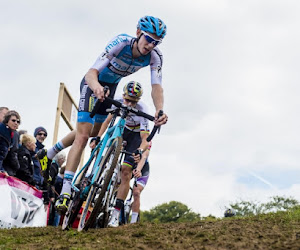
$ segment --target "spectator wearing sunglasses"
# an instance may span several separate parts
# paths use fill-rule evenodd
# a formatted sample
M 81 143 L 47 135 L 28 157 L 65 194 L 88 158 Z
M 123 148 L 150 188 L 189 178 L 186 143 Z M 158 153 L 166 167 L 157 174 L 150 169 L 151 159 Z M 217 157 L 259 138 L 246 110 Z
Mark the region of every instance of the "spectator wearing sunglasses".
M 6 157 L 3 161 L 3 166 L 4 170 L 8 173 L 8 175 L 14 176 L 15 175 L 15 171 L 19 168 L 19 164 L 17 156 L 17 152 L 19 145 L 18 146 L 19 137 L 17 131 L 15 131 L 13 140 L 13 144 L 9 151 L 8 152 Z M 7 107 L 0 107 L 0 122 L 3 122 L 4 118 L 4 117 L 9 110 Z
M 2 122 L 0 124 L 0 171 L 5 173 L 6 175 L 7 173 L 3 166 L 3 162 L 6 157 L 8 153 L 8 152 L 13 145 L 14 141 L 14 134 L 17 129 L 18 129 L 20 122 L 20 116 L 17 111 L 11 110 L 13 111 L 7 111 Z
M 34 136 L 36 139 L 36 147 L 35 151 L 32 156 L 34 156 L 33 158 L 34 168 L 34 174 L 33 174 L 35 182 L 36 182 L 37 188 L 41 188 L 43 184 L 43 178 L 41 174 L 41 166 L 39 160 L 34 155 L 40 150 L 44 148 L 45 147 L 43 143 L 44 141 L 47 137 L 47 131 L 44 127 L 40 126 L 34 130 Z
M 44 147 L 43 143 L 46 138 L 47 138 L 47 130 L 43 127 L 39 126 L 41 127 L 37 127 L 34 132 L 34 136 L 36 139 L 36 144 L 38 149 L 40 149 L 44 148 Z

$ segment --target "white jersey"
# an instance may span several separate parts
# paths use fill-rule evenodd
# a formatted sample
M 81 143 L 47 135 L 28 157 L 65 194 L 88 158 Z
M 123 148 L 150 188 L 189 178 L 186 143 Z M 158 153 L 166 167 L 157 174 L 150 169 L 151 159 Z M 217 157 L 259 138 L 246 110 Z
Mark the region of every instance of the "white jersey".
M 135 114 L 130 112 L 126 119 L 125 127 L 129 130 L 136 132 L 149 133 L 149 124 L 148 119 L 144 118 L 145 117 L 138 116 Z M 145 113 L 148 113 L 148 109 L 146 105 L 146 104 L 141 101 L 139 101 L 136 106 L 135 108 Z M 115 99 L 123 104 L 123 98 L 122 98 Z

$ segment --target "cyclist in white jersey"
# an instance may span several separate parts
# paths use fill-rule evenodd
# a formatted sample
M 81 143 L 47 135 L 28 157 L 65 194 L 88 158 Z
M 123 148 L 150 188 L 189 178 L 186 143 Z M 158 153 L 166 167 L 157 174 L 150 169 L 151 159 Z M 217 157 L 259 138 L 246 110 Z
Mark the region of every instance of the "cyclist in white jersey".
M 121 175 L 121 181 L 119 189 L 118 189 L 116 205 L 110 220 L 108 224 L 109 227 L 117 227 L 119 224 L 119 215 L 120 211 L 124 205 L 124 201 L 127 196 L 130 186 L 130 182 L 132 175 L 132 170 L 135 164 L 139 162 L 144 154 L 149 148 L 149 142 L 146 140 L 149 134 L 148 121 L 146 118 L 130 113 L 129 114 L 126 119 L 125 128 L 123 134 L 123 141 L 126 141 L 126 145 L 124 147 L 125 150 L 134 154 L 132 155 L 126 155 L 122 164 Z M 131 81 L 124 86 L 123 93 L 123 98 L 118 101 L 123 103 L 128 106 L 134 107 L 143 112 L 147 114 L 147 109 L 145 104 L 139 101 L 141 97 L 143 92 L 141 84 L 135 81 Z M 109 115 L 102 125 L 98 135 L 100 137 L 103 135 L 114 115 L 110 114 Z M 145 165 L 144 166 L 140 166 L 133 172 L 137 177 L 141 177 L 141 171 L 144 167 L 148 167 L 148 163 L 144 161 Z M 145 173 L 145 177 L 148 178 L 146 175 Z
M 140 19 L 137 26 L 136 38 L 123 34 L 112 39 L 106 47 L 104 52 L 98 57 L 96 61 L 87 73 L 81 83 L 77 126 L 76 131 L 72 131 L 68 135 L 46 152 L 42 151 L 38 155 L 41 160 L 41 165 L 46 164 L 60 151 L 68 146 L 72 145 L 67 159 L 66 170 L 64 176 L 64 182 L 61 194 L 56 204 L 57 208 L 62 214 L 66 212 L 70 198 L 71 188 L 71 183 L 80 161 L 80 158 L 90 136 L 96 136 L 103 122 L 107 116 L 106 109 L 111 106 L 104 101 L 104 86 L 108 86 L 110 91 L 106 94 L 113 98 L 117 85 L 122 78 L 135 72 L 143 67 L 150 66 L 152 91 L 151 93 L 156 111 L 155 116 L 155 125 L 162 125 L 166 123 L 168 118 L 165 113 L 157 119 L 159 110 L 163 110 L 163 104 L 164 100 L 163 96 L 162 79 L 162 55 L 157 45 L 161 43 L 166 33 L 166 26 L 161 19 L 151 16 L 145 16 Z M 97 98 L 102 103 L 95 117 L 92 120 L 89 115 Z

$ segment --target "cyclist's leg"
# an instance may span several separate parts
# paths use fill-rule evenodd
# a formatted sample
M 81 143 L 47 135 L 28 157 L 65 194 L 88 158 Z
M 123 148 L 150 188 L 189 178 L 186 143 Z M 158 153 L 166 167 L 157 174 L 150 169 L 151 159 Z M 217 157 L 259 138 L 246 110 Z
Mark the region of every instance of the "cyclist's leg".
M 80 96 L 78 114 L 77 126 L 75 134 L 75 138 L 67 158 L 66 169 L 64 175 L 63 185 L 60 196 L 56 204 L 57 208 L 61 213 L 65 213 L 68 208 L 68 204 L 70 199 L 71 191 L 71 183 L 76 171 L 79 164 L 82 153 L 85 147 L 93 127 L 94 121 L 89 115 L 93 107 L 95 102 L 95 98 L 92 91 L 85 82 L 84 78 L 81 83 L 80 90 Z M 69 140 L 72 141 L 72 136 L 70 136 Z
M 137 221 L 140 209 L 140 197 L 141 193 L 145 187 L 148 181 L 149 177 L 149 165 L 148 160 L 144 165 L 142 171 L 142 176 L 138 178 L 137 179 L 137 186 L 133 188 L 133 193 L 134 201 L 132 204 L 132 215 L 130 224 L 131 223 L 136 223 Z
M 128 155 L 126 155 L 123 162 L 121 172 L 121 182 L 117 197 L 119 199 L 125 200 L 127 196 L 130 187 L 129 183 L 132 177 L 132 169 L 135 164 L 134 160 L 133 160 L 132 156 Z M 141 142 L 140 134 L 137 132 L 133 132 L 127 129 L 124 129 L 123 138 L 127 143 L 125 150 L 133 153 L 139 146 Z
M 132 177 L 132 169 L 134 165 L 134 161 L 132 157 L 128 155 L 126 155 L 124 161 L 122 165 L 121 174 L 121 182 L 118 191 L 117 196 L 117 200 L 116 205 L 113 212 L 110 220 L 108 224 L 109 227 L 117 227 L 119 223 L 119 217 L 120 211 L 122 208 L 124 204 L 124 200 L 125 200 L 129 191 L 130 185 L 130 181 Z M 127 146 L 126 144 L 125 150 L 130 151 L 128 152 L 133 152 L 137 149 L 141 142 L 141 139 L 139 133 L 133 132 L 127 129 L 125 129 L 123 135 L 123 139 L 127 141 Z
M 65 213 L 67 209 L 71 194 L 71 186 L 72 180 L 74 176 L 80 161 L 82 153 L 86 145 L 91 131 L 93 126 L 93 124 L 86 122 L 78 123 L 76 133 L 75 139 L 70 150 L 67 158 L 66 169 L 64 175 L 63 186 L 61 191 L 61 195 L 57 203 L 57 208 L 61 213 Z
M 121 182 L 118 191 L 117 195 L 117 199 L 120 199 L 124 201 L 126 198 L 130 188 L 130 182 L 132 175 L 132 167 L 127 165 L 122 165 L 121 176 Z
M 77 130 L 72 130 L 74 131 L 69 132 L 63 139 L 58 142 L 51 148 L 47 150 L 47 155 L 48 159 L 53 159 L 56 154 L 57 154 L 64 149 L 67 148 L 72 145 L 75 139 L 76 131 Z
M 98 122 L 96 121 L 92 130 L 90 137 L 96 137 L 98 134 L 102 124 L 102 122 Z
M 72 145 L 75 139 L 76 131 L 77 130 L 72 130 L 74 131 L 69 132 L 63 139 L 56 143 L 53 147 L 49 149 L 45 152 L 49 160 L 52 160 L 55 156 L 57 154 L 64 149 L 65 149 Z M 90 135 L 90 137 L 96 137 L 100 129 L 102 123 L 95 122 L 93 129 Z
M 144 187 L 142 185 L 138 184 L 137 185 L 137 186 L 133 188 L 133 194 L 134 200 L 132 204 L 132 210 L 131 219 L 130 223 L 136 223 L 137 221 L 140 209 L 140 197 L 142 190 L 143 192 Z
M 124 205 L 124 201 L 127 196 L 130 186 L 130 182 L 132 175 L 132 169 L 130 166 L 126 165 L 122 165 L 121 176 L 121 181 L 120 185 L 118 189 L 117 196 L 116 204 L 110 220 L 108 224 L 108 227 L 117 227 L 119 224 L 119 220 L 120 212 L 122 208 Z

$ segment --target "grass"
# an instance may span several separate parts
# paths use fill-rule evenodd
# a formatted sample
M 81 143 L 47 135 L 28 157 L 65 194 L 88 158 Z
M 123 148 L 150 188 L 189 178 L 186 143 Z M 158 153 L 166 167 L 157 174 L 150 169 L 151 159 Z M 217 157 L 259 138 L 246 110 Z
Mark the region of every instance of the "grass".
M 300 249 L 300 209 L 299 207 L 286 212 L 281 212 L 265 214 L 249 217 L 235 217 L 220 219 L 211 219 L 193 223 L 144 223 L 128 225 L 113 229 L 94 229 L 80 233 L 75 230 L 63 231 L 59 228 L 50 227 L 42 228 L 2 229 L 0 235 L 0 249 L 131 249 L 217 249 Z

